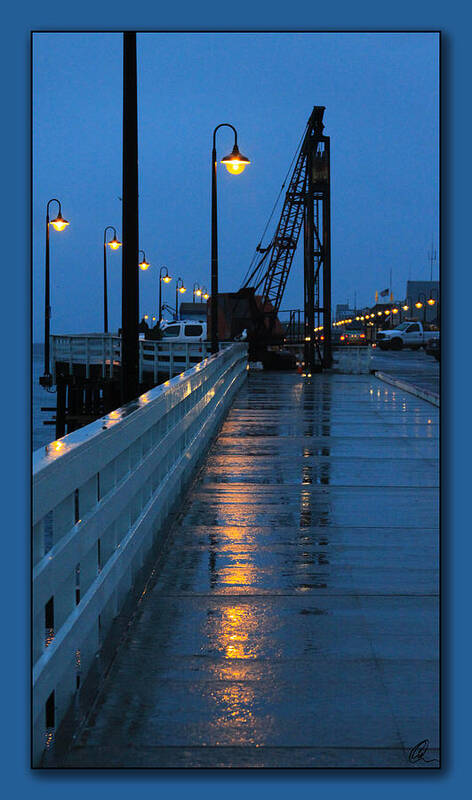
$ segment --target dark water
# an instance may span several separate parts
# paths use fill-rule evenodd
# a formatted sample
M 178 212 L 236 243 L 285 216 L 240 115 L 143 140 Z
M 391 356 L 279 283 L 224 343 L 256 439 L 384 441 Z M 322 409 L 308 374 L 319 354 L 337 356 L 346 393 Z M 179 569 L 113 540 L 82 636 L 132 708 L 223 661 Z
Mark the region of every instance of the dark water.
M 55 439 L 55 425 L 44 425 L 43 420 L 51 419 L 55 416 L 54 412 L 41 412 L 41 406 L 46 406 L 55 407 L 56 403 L 56 393 L 48 391 L 39 385 L 39 376 L 44 372 L 44 345 L 41 343 L 33 343 L 32 348 L 32 447 L 33 451 L 47 444 Z

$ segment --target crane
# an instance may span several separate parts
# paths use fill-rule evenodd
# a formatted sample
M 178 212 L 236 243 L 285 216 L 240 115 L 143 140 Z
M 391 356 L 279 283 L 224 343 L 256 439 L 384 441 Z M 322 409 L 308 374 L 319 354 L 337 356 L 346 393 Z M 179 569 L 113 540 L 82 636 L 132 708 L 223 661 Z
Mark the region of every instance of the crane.
M 238 292 L 219 295 L 220 307 L 228 324 L 226 335 L 232 337 L 244 327 L 248 330 L 250 348 L 255 359 L 268 345 L 283 342 L 284 330 L 278 318 L 282 300 L 303 224 L 304 230 L 304 356 L 306 370 L 312 372 L 331 365 L 331 274 L 330 231 L 330 138 L 324 135 L 323 115 L 326 107 L 314 106 L 293 160 L 295 164 L 291 173 L 280 216 L 275 232 L 268 246 L 263 248 L 261 240 L 257 246 L 255 255 Z M 323 338 L 315 336 L 315 327 L 323 330 Z

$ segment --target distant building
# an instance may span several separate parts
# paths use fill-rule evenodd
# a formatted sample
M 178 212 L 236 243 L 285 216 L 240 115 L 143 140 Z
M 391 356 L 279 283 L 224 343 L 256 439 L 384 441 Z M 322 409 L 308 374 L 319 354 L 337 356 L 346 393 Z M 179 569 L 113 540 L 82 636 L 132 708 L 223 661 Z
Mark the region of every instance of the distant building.
M 206 322 L 207 318 L 207 302 L 182 302 L 179 306 L 179 315 L 180 319 L 189 319 L 202 321 Z
M 337 304 L 335 314 L 335 321 L 338 321 L 352 317 L 354 315 L 355 317 L 355 311 L 349 308 L 349 304 Z
M 425 319 L 429 322 L 434 322 L 439 319 L 439 311 L 440 285 L 439 281 L 407 281 L 406 289 L 405 300 L 411 304 L 409 315 L 412 318 L 421 320 Z M 424 306 L 418 310 L 415 306 L 415 302 L 422 302 Z M 426 302 L 430 299 L 437 301 L 432 306 Z

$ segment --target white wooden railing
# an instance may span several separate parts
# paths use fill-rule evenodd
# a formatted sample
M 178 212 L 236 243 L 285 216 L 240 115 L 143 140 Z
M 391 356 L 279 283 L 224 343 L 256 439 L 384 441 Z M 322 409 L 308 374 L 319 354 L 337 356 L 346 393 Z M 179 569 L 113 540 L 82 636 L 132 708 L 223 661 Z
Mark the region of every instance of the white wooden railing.
M 159 535 L 172 508 L 181 501 L 182 492 L 197 463 L 205 452 L 236 391 L 246 377 L 247 351 L 245 344 L 234 344 L 200 364 L 154 388 L 135 401 L 35 452 L 33 458 L 33 740 L 34 763 L 38 764 L 53 729 L 59 725 L 78 690 L 78 676 L 84 679 L 114 618 L 118 613 L 147 554 Z
M 113 377 L 114 372 L 121 362 L 121 337 L 113 334 L 102 334 L 55 335 L 50 337 L 50 351 L 51 373 L 55 384 L 56 380 L 55 369 L 56 362 L 67 363 L 70 374 L 73 370 L 73 365 L 85 365 L 85 377 L 90 377 L 91 367 L 99 365 L 101 376 Z M 155 340 L 139 339 L 139 381 L 143 382 L 143 373 L 151 374 L 155 384 L 158 379 L 158 374 L 165 374 L 171 377 L 200 362 L 210 354 L 210 343 L 205 341 L 189 342 L 172 342 L 164 340 Z M 222 347 L 228 346 L 225 342 Z

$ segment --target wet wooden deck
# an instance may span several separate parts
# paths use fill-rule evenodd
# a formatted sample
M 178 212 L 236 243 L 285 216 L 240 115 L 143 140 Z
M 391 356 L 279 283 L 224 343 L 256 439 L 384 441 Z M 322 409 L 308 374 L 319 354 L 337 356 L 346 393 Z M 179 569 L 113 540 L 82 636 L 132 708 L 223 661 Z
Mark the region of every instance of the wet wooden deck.
M 135 619 L 118 651 L 112 669 L 72 748 L 60 767 L 412 767 L 407 756 L 416 743 L 429 738 L 428 759 L 438 759 L 438 409 L 371 376 L 318 375 L 309 381 L 288 373 L 252 373 L 239 394 L 169 536 L 166 551 L 141 600 Z M 439 761 L 419 762 L 414 767 L 438 767 Z

